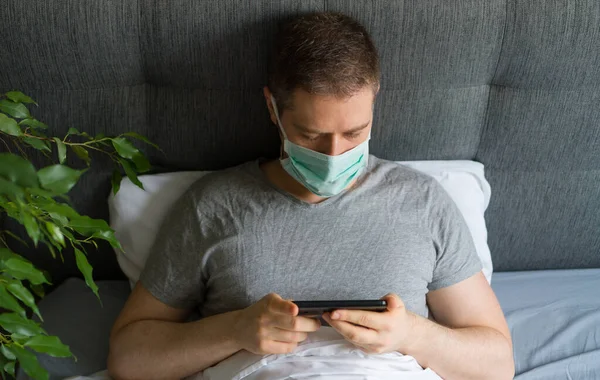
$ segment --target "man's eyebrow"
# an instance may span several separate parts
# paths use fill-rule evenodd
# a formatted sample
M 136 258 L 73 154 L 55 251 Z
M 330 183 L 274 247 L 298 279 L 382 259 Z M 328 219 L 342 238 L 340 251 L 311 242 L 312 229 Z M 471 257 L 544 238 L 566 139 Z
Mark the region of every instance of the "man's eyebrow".
M 294 127 L 295 127 L 303 132 L 313 134 L 322 134 L 322 132 L 318 130 L 309 128 L 300 124 L 294 123 L 293 122 Z M 364 129 L 368 127 L 371 122 L 371 121 L 366 122 L 366 123 L 350 129 L 344 132 L 344 133 L 349 134 L 355 133 Z
M 371 121 L 368 121 L 368 122 L 362 125 L 360 125 L 349 130 L 345 132 L 349 134 L 358 132 L 366 128 L 370 125 Z

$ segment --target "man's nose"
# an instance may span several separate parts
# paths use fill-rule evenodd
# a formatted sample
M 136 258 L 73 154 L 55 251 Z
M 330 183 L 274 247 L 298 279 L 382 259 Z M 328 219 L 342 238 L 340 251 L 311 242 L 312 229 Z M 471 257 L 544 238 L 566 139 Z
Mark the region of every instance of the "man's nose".
M 333 134 L 329 134 L 325 140 L 320 150 L 322 154 L 323 153 L 331 156 L 335 156 L 344 153 L 343 146 L 343 142 L 340 136 Z

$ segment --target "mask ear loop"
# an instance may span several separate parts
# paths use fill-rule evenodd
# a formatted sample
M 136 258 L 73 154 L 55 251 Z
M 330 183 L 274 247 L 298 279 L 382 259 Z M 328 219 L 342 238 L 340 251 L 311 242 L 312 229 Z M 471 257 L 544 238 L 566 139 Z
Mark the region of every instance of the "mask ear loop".
M 284 140 L 281 145 L 280 150 L 280 159 L 284 159 L 283 158 L 285 151 L 284 144 L 285 146 L 285 141 L 288 140 L 287 136 L 284 130 L 280 119 L 278 110 L 274 96 L 271 94 L 270 98 L 271 98 L 272 105 L 277 121 L 279 129 L 282 135 Z

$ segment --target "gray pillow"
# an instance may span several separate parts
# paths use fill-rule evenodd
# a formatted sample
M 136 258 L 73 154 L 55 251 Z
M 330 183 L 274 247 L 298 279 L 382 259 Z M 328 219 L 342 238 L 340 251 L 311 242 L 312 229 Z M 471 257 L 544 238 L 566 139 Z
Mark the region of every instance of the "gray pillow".
M 38 358 L 42 366 L 49 371 L 50 380 L 56 380 L 75 375 L 87 375 L 105 369 L 108 351 L 110 331 L 130 292 L 129 282 L 125 281 L 103 281 L 97 282 L 102 305 L 91 291 L 82 279 L 72 278 L 67 280 L 48 295 L 38 305 L 44 319 L 43 327 L 49 334 L 58 336 L 62 341 L 70 347 L 77 360 L 62 358 L 56 358 L 40 354 Z M 19 370 L 17 380 L 23 380 L 30 378 Z

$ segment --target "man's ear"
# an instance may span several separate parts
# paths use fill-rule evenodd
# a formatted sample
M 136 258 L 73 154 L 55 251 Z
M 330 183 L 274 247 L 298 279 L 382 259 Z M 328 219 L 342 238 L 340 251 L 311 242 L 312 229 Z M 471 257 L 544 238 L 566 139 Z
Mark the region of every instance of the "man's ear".
M 271 120 L 276 126 L 277 124 L 277 119 L 275 114 L 273 105 L 271 99 L 271 92 L 267 86 L 263 87 L 263 92 L 268 110 L 270 115 Z

